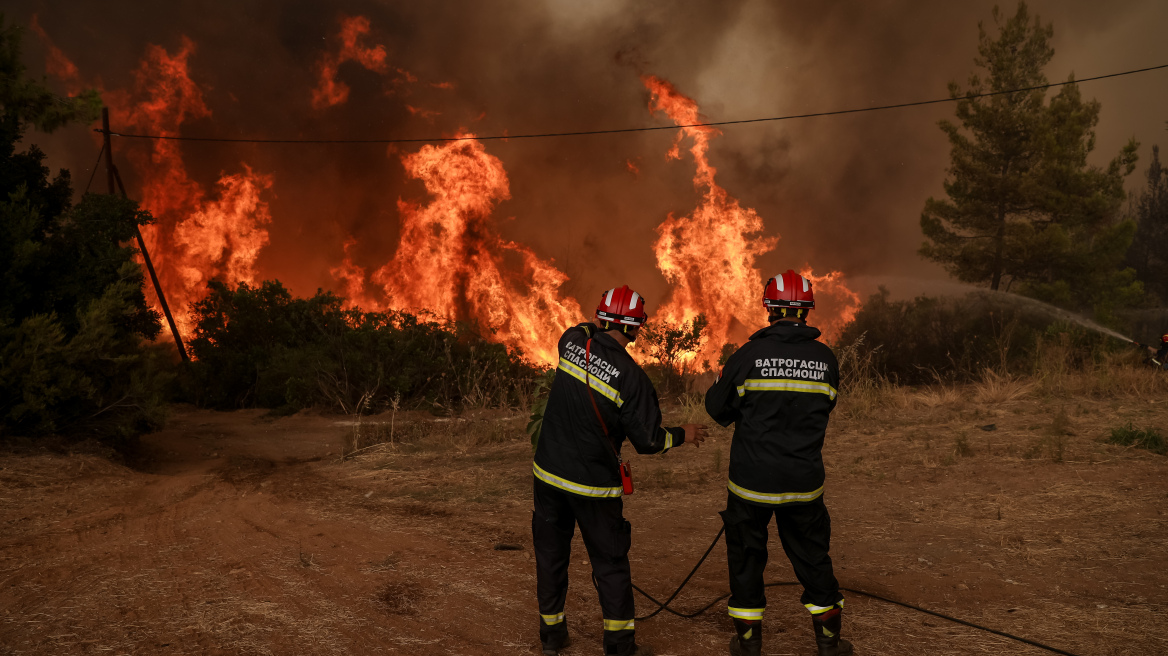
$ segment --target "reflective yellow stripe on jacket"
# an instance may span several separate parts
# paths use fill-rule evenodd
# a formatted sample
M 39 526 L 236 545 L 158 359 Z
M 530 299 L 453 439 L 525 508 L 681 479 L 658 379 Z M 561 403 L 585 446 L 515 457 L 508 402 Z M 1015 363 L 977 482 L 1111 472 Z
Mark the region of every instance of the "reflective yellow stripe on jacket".
M 668 450 L 674 446 L 674 436 L 671 432 L 666 429 L 663 429 L 665 436 L 664 445 L 662 449 L 657 453 L 664 453 Z
M 816 393 L 823 393 L 833 400 L 837 395 L 837 390 L 827 383 L 790 379 L 746 379 L 743 384 L 737 388 L 739 396 L 744 396 L 746 391 L 786 391 Z
M 590 383 L 590 387 L 611 400 L 619 407 L 623 406 L 624 401 L 615 389 L 595 376 L 590 375 L 586 376 L 584 369 L 569 361 L 561 357 L 559 361 L 559 369 L 574 377 L 583 383 Z
M 573 482 L 549 473 L 533 462 L 533 473 L 536 478 L 548 484 L 571 493 L 592 497 L 602 498 L 619 497 L 623 494 L 622 486 L 608 487 L 595 487 Z
M 766 504 L 777 505 L 787 503 L 812 501 L 822 495 L 824 490 L 822 486 L 814 491 L 803 493 L 768 493 L 752 491 L 737 485 L 732 481 L 728 481 L 728 487 L 729 491 L 744 499 Z

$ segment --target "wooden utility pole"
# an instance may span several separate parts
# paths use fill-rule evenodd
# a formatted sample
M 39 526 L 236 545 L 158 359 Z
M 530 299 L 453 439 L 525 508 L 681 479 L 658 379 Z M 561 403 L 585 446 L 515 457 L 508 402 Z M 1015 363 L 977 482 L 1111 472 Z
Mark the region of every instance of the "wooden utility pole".
M 159 302 L 168 323 L 180 355 L 185 363 L 190 361 L 183 341 L 168 305 L 162 288 L 148 252 L 139 225 L 135 221 L 134 228 L 137 241 L 144 263 L 151 278 Z M 115 183 L 123 198 L 128 197 L 123 183 L 112 160 L 111 137 L 108 108 L 102 107 L 102 130 L 104 141 L 105 160 L 107 171 L 108 193 L 112 195 L 115 191 Z

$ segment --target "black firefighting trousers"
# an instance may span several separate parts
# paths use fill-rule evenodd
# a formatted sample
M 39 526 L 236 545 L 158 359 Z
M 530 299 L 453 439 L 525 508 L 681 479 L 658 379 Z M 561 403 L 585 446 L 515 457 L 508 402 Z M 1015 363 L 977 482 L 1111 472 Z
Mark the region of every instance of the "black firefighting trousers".
M 568 493 L 537 480 L 534 484 L 534 507 L 532 529 L 537 572 L 537 593 L 540 616 L 540 641 L 557 644 L 567 633 L 564 609 L 567 592 L 571 545 L 575 527 L 578 522 L 591 565 L 598 590 L 604 625 L 604 654 L 629 654 L 634 646 L 634 620 L 635 612 L 628 554 L 631 544 L 631 525 L 623 517 L 623 502 L 620 497 L 591 499 Z
M 732 493 L 728 493 L 727 509 L 720 513 L 724 521 L 731 592 L 728 607 L 730 616 L 742 620 L 762 620 L 766 602 L 763 576 L 768 559 L 768 526 L 771 516 L 775 516 L 778 535 L 782 545 L 804 590 L 801 601 L 814 616 L 842 605 L 842 598 L 829 554 L 830 538 L 830 518 L 822 496 L 811 503 L 795 505 L 763 506 L 748 503 Z

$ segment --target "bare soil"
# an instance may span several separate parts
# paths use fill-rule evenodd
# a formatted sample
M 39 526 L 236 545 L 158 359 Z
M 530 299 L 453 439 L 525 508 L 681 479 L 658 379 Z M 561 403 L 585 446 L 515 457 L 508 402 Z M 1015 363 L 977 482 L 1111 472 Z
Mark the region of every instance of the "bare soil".
M 165 431 L 144 438 L 146 456 L 132 467 L 93 453 L 10 452 L 0 457 L 0 654 L 538 654 L 530 523 L 530 453 L 521 416 L 493 411 L 441 419 L 415 412 L 373 418 L 357 427 L 343 417 L 304 414 L 274 419 L 257 410 L 223 413 L 176 407 Z M 1087 656 L 1168 653 L 1168 457 L 1103 442 L 1110 430 L 1123 423 L 1168 429 L 1168 400 L 1137 396 L 1051 395 L 1028 389 L 969 388 L 888 392 L 866 411 L 838 412 L 829 434 L 827 502 L 833 517 L 833 555 L 841 585 L 903 600 Z M 637 491 L 624 505 L 634 529 L 633 582 L 661 597 L 668 595 L 703 552 L 719 527 L 731 433 L 719 429 L 703 448 L 632 458 Z M 844 628 L 860 654 L 1042 654 L 1046 651 L 850 593 Z M 731 631 L 723 603 L 693 621 L 663 614 L 638 623 L 638 639 L 662 654 L 723 654 Z M 810 624 L 795 587 L 770 588 L 764 654 L 813 654 Z M 574 644 L 565 654 L 600 654 L 601 618 L 584 551 L 577 535 L 567 609 Z M 692 610 L 727 591 L 724 547 L 719 546 L 674 606 Z M 767 580 L 793 580 L 789 565 L 774 540 Z M 672 420 L 697 418 L 698 408 L 674 407 Z M 392 437 L 345 460 L 340 454 Z M 638 596 L 640 614 L 653 607 Z

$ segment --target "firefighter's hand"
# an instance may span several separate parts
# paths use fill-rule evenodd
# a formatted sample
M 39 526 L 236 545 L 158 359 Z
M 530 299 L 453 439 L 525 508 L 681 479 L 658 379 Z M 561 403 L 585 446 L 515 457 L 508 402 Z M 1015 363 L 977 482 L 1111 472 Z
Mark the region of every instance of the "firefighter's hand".
M 707 438 L 707 427 L 697 424 L 688 424 L 681 427 L 685 433 L 685 443 L 693 444 L 695 447 L 699 447 L 702 442 Z

